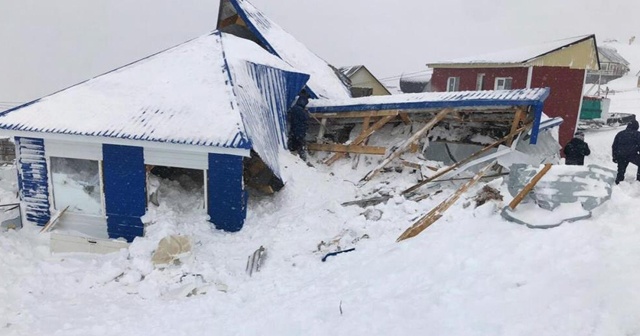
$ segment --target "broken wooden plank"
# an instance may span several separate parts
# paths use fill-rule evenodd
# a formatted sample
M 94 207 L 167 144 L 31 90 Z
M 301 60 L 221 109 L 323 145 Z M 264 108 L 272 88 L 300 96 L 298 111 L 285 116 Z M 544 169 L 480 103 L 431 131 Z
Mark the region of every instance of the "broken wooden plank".
M 387 165 L 406 151 L 411 145 L 417 141 L 422 137 L 447 115 L 453 110 L 448 108 L 441 111 L 430 121 L 423 127 L 410 137 L 401 145 L 397 149 L 391 153 L 374 169 L 367 174 L 361 181 L 368 181 L 376 175 Z
M 552 165 L 546 163 L 542 170 L 539 171 L 532 179 L 516 196 L 510 203 L 509 206 L 513 211 L 517 206 L 535 186 L 546 173 L 551 169 Z
M 424 185 L 463 165 L 484 154 L 490 150 L 496 147 L 509 139 L 513 136 L 521 133 L 528 129 L 532 124 L 528 124 L 520 128 L 519 128 L 514 132 L 487 146 L 476 152 L 470 156 L 447 168 L 426 179 L 403 191 L 402 194 L 407 194 L 412 192 Z
M 420 219 L 398 237 L 396 241 L 399 242 L 403 240 L 417 236 L 419 234 L 440 218 L 441 218 L 445 211 L 458 200 L 460 196 L 479 181 L 491 168 L 496 161 L 494 161 L 486 166 L 470 180 L 459 188 L 458 190 Z
M 316 151 L 336 152 L 345 153 L 369 154 L 374 155 L 384 155 L 386 152 L 386 148 L 378 146 L 351 145 L 337 144 L 322 144 L 310 143 L 307 145 L 309 150 Z
M 345 202 L 340 205 L 345 206 L 349 206 L 356 205 L 360 207 L 366 207 L 379 204 L 385 202 L 386 202 L 392 197 L 390 196 L 376 196 L 378 197 L 373 197 L 371 198 L 352 201 Z
M 66 211 L 69 207 L 70 206 L 66 206 L 65 208 L 60 211 L 50 218 L 50 219 L 43 227 L 40 231 L 40 233 L 47 232 L 52 229 L 59 219 Z
M 379 129 L 384 126 L 384 125 L 395 117 L 395 116 L 386 116 L 381 119 L 375 123 L 367 129 L 362 131 L 354 140 L 349 143 L 351 145 L 359 145 L 370 136 Z M 330 165 L 345 155 L 345 153 L 335 153 L 332 157 L 325 161 L 325 164 Z
M 381 111 L 361 111 L 351 112 L 329 113 L 311 113 L 310 115 L 314 118 L 322 119 L 325 118 L 353 118 L 376 117 L 397 116 L 400 112 L 397 110 L 385 110 Z

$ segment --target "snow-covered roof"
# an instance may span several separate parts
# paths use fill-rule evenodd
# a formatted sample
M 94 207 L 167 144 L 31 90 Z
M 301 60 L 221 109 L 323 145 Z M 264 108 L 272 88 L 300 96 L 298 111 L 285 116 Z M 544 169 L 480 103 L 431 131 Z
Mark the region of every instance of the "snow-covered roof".
M 230 0 L 230 2 L 236 10 L 239 15 L 249 28 L 269 51 L 280 58 L 299 71 L 309 74 L 310 78 L 307 85 L 313 95 L 318 98 L 345 98 L 350 97 L 349 90 L 339 78 L 335 69 L 311 51 L 304 45 L 266 16 L 246 0 Z
M 354 65 L 352 66 L 348 66 L 340 67 L 339 70 L 341 72 L 346 76 L 349 77 L 354 74 L 363 67 L 365 66 L 363 65 Z
M 532 60 L 564 48 L 589 39 L 594 37 L 594 35 L 585 35 L 581 36 L 573 37 L 548 42 L 495 52 L 482 55 L 454 59 L 449 61 L 435 62 L 428 65 L 460 64 L 515 64 L 526 63 Z
M 375 110 L 406 109 L 432 109 L 450 107 L 500 106 L 532 105 L 544 102 L 549 94 L 549 88 L 535 88 L 529 89 L 486 91 L 437 92 L 432 92 L 379 96 L 373 96 L 344 99 L 325 99 L 311 100 L 308 106 L 309 112 L 320 113 Z
M 630 63 L 619 54 L 616 49 L 608 47 L 598 47 L 598 51 L 601 57 L 603 57 L 610 62 L 622 64 L 626 66 L 630 65 Z M 603 61 L 602 58 L 601 61 Z
M 21 132 L 33 132 L 95 137 L 112 138 L 192 145 L 256 150 L 262 156 L 278 156 L 273 151 L 282 142 L 279 132 L 284 132 L 284 114 L 306 81 L 308 75 L 297 73 L 287 64 L 251 41 L 215 31 L 55 93 L 51 95 L 4 112 L 0 116 L 0 129 Z M 253 92 L 248 98 L 246 92 Z M 272 90 L 267 92 L 259 88 Z

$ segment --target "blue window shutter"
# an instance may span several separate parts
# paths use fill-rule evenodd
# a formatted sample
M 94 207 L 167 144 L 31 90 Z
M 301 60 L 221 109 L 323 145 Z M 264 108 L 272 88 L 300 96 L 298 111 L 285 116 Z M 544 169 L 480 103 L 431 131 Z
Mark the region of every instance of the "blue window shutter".
M 27 220 L 38 225 L 43 226 L 49 221 L 51 215 L 50 210 L 47 165 L 45 155 L 44 140 L 36 138 L 15 137 L 18 158 L 17 162 L 18 174 L 18 183 L 20 191 L 20 198 L 25 207 L 25 215 Z
M 247 197 L 243 185 L 243 158 L 239 156 L 235 156 L 223 154 L 212 154 L 210 153 L 207 185 L 208 199 L 208 211 L 211 221 L 217 229 L 233 232 L 239 231 L 243 226 L 246 215 L 246 209 Z
M 117 238 L 124 237 L 130 242 L 137 236 L 144 236 L 144 226 L 140 217 L 146 213 L 146 174 L 142 147 L 111 145 L 103 144 L 103 170 L 105 201 L 107 220 L 107 230 L 110 238 Z

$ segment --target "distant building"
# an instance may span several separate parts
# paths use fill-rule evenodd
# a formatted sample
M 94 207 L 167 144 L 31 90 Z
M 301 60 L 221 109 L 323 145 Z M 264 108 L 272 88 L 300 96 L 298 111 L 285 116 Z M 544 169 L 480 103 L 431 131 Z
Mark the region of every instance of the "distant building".
M 351 93 L 352 97 L 357 97 L 385 95 L 391 95 L 390 91 L 363 65 L 342 67 L 338 70 L 347 77 L 348 77 L 351 83 Z
M 431 78 L 433 73 L 430 69 L 426 71 L 422 71 L 418 73 L 403 74 L 400 78 L 399 82 L 400 88 L 403 93 L 410 93 L 431 92 Z
M 560 143 L 563 147 L 573 136 L 577 126 L 582 100 L 582 94 L 587 70 L 600 70 L 595 35 L 570 38 L 479 56 L 428 64 L 434 70 L 430 87 L 434 91 L 456 91 L 501 90 L 550 87 L 550 97 L 546 100 L 544 113 L 551 117 L 560 117 L 565 119 L 560 128 Z
M 598 47 L 598 52 L 600 63 L 600 70 L 588 70 L 587 75 L 586 83 L 591 84 L 605 84 L 612 80 L 619 78 L 625 75 L 630 71 L 629 67 L 630 63 L 619 54 L 616 49 L 608 47 Z

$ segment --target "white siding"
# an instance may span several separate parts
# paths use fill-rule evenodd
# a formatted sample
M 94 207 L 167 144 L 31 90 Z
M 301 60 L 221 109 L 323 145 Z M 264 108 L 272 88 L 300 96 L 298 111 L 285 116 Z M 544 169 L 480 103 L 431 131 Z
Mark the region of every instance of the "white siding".
M 208 153 L 196 152 L 178 151 L 153 148 L 144 148 L 144 160 L 145 164 L 172 167 L 206 170 L 208 167 Z
M 78 159 L 97 160 L 102 160 L 102 145 L 98 143 L 87 143 L 45 139 L 44 142 L 46 154 L 47 157 L 61 157 Z

